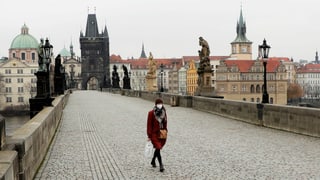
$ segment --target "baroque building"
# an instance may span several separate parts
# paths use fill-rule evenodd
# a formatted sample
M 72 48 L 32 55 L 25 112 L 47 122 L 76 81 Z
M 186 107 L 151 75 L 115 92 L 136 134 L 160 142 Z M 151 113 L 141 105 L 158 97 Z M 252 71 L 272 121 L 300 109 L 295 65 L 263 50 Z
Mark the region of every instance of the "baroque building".
M 110 87 L 110 70 L 109 66 L 110 62 L 109 47 L 109 37 L 106 25 L 104 29 L 100 34 L 98 28 L 97 20 L 96 18 L 96 14 L 88 14 L 87 20 L 86 31 L 84 35 L 82 31 L 80 33 L 81 64 L 82 89 L 97 89 L 105 87 Z
M 9 58 L 6 60 L 0 63 L 0 111 L 29 111 L 29 99 L 36 95 L 36 84 L 37 80 L 35 74 L 38 69 L 38 49 L 39 43 L 33 36 L 29 34 L 29 28 L 24 24 L 21 29 L 21 33 L 13 39 L 9 49 Z

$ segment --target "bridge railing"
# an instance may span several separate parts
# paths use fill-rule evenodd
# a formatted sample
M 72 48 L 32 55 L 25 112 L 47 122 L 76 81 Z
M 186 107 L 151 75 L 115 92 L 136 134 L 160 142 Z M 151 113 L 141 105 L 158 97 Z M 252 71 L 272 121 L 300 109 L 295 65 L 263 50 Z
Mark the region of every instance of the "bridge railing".
M 123 95 L 140 97 L 140 98 L 152 101 L 159 97 L 163 99 L 164 103 L 173 105 L 174 106 L 188 107 L 203 111 L 212 113 L 234 119 L 257 125 L 291 132 L 316 137 L 320 137 L 320 109 L 316 108 L 293 106 L 270 104 L 263 104 L 251 102 L 227 100 L 218 98 L 212 98 L 197 96 L 185 96 L 167 93 L 139 91 L 139 92 L 128 90 L 120 90 L 119 92 Z
M 56 97 L 52 104 L 54 106 L 46 107 L 30 120 L 20 128 L 13 132 L 12 136 L 6 138 L 5 146 L 0 152 L 0 179 L 33 179 L 45 156 L 61 119 L 62 113 L 65 106 L 68 100 L 69 94 L 69 90 L 66 94 Z

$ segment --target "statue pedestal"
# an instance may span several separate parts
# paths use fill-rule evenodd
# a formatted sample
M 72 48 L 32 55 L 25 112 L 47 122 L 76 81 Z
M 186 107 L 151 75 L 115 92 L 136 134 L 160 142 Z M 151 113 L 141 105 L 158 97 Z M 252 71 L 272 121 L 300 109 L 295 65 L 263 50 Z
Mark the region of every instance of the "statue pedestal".
M 152 92 L 158 91 L 156 80 L 156 77 L 146 76 L 146 87 L 147 91 L 154 91 Z
M 197 72 L 198 72 L 198 85 L 197 89 L 195 93 L 196 96 L 216 97 L 219 97 L 217 96 L 216 96 L 214 91 L 214 87 L 212 87 L 212 75 L 213 69 L 212 71 L 210 67 L 206 67 L 202 69 L 200 67 Z
M 50 90 L 49 73 L 47 72 L 38 72 L 34 74 L 37 76 L 37 94 L 35 98 L 31 98 L 29 99 L 30 109 L 30 119 L 34 117 L 36 114 L 42 110 L 44 106 L 52 106 L 52 101 L 55 99 L 50 97 Z

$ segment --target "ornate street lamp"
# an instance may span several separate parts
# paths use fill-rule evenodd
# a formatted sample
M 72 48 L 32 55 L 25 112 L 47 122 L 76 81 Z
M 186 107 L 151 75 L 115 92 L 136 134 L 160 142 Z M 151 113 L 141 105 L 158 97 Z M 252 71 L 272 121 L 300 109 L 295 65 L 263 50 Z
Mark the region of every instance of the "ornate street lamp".
M 269 103 L 269 96 L 267 92 L 267 87 L 266 70 L 267 72 L 266 68 L 269 52 L 269 51 L 271 47 L 268 45 L 267 44 L 265 38 L 262 45 L 259 45 L 259 56 L 262 57 L 264 69 L 264 83 L 263 92 L 262 103 Z
M 161 79 L 160 86 L 160 92 L 164 92 L 163 83 L 163 70 L 164 66 L 162 63 L 160 66 L 160 75 Z
M 49 64 L 51 63 L 51 59 L 53 48 L 53 47 L 49 42 L 48 38 L 46 38 L 44 46 L 42 47 L 43 49 L 44 56 L 45 62 L 44 62 L 46 66 L 46 71 L 49 72 Z

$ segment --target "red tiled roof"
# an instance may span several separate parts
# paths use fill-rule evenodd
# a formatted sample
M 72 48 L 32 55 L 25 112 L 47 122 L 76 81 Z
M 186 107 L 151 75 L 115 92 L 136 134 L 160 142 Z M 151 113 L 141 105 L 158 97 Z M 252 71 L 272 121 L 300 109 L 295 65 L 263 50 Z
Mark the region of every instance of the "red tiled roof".
M 270 57 L 269 56 L 268 61 L 285 61 L 290 62 L 291 60 L 287 57 Z
M 297 70 L 297 73 L 320 73 L 320 64 L 305 64 L 307 65 L 303 66 Z
M 240 72 L 249 72 L 249 71 L 256 61 L 254 60 L 226 60 L 224 61 L 229 68 L 232 66 L 236 65 L 238 68 Z M 267 64 L 267 72 L 270 73 L 275 72 L 280 64 L 280 61 L 268 61 Z M 262 62 L 261 60 L 261 64 L 262 66 Z
M 188 62 L 192 60 L 197 61 L 199 60 L 199 56 L 182 56 L 182 59 L 186 62 Z M 231 56 L 209 56 L 210 60 L 223 60 L 228 58 Z

